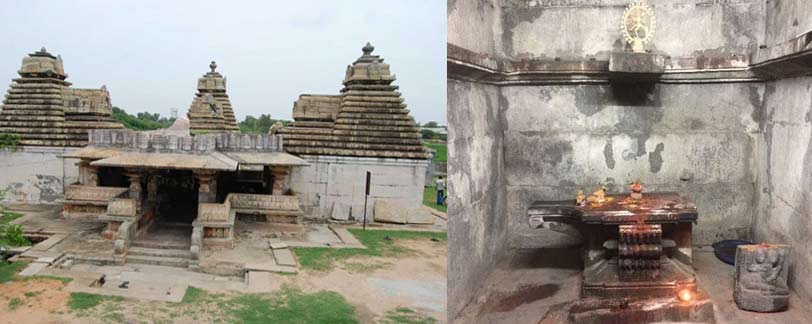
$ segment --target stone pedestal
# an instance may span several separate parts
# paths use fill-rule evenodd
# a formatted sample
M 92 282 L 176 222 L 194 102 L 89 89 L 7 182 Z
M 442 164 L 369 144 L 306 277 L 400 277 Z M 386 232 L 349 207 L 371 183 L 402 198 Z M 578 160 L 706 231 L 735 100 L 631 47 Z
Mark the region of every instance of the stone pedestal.
M 735 264 L 734 299 L 738 307 L 743 310 L 759 312 L 773 312 L 787 309 L 789 298 L 789 289 L 787 283 L 787 278 L 790 260 L 790 249 L 789 245 L 773 244 L 760 244 L 758 245 L 743 245 L 737 247 Z

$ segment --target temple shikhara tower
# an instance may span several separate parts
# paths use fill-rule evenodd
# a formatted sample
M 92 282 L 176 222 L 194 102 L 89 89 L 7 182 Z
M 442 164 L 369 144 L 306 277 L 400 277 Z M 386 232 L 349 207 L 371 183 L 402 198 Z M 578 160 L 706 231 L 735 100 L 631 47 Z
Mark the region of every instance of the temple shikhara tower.
M 21 145 L 36 146 L 76 147 L 86 145 L 88 137 L 88 131 L 92 129 L 116 129 L 124 127 L 111 117 L 112 109 L 109 93 L 104 86 L 99 89 L 78 89 L 70 88 L 71 83 L 66 81 L 68 76 L 64 69 L 61 57 L 55 56 L 43 49 L 30 54 L 22 60 L 22 66 L 18 72 L 19 78 L 14 79 L 5 97 L 0 114 L 0 132 L 18 134 L 21 138 Z
M 229 98 L 226 92 L 226 79 L 219 73 L 215 71 L 217 67 L 216 62 L 212 61 L 209 66 L 211 70 L 202 77 L 198 79 L 197 92 L 193 101 L 189 109 L 188 116 L 191 126 L 192 132 L 237 132 L 239 129 Z
M 405 104 L 397 85 L 391 84 L 397 79 L 390 71 L 390 67 L 380 56 L 372 54 L 374 47 L 368 43 L 362 48 L 363 54 L 348 66 L 340 95 L 302 95 L 294 104 L 293 112 L 294 122 L 278 131 L 284 138 L 286 152 L 299 155 L 316 167 L 298 169 L 292 177 L 292 188 L 300 193 L 303 205 L 309 207 L 310 214 L 330 215 L 334 219 L 350 219 L 361 220 L 364 203 L 365 172 L 370 170 L 372 177 L 368 215 L 376 214 L 374 219 L 401 222 L 422 222 L 417 219 L 406 220 L 390 218 L 387 206 L 399 206 L 394 209 L 406 210 L 421 206 L 424 177 L 428 156 L 421 144 L 419 131 Z

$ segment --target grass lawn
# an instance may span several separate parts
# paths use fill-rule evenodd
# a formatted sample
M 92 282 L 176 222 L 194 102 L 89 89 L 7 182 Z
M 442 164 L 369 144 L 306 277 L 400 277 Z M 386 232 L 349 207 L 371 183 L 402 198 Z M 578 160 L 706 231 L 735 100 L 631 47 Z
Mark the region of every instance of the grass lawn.
M 447 238 L 447 233 L 424 232 L 412 231 L 380 230 L 370 230 L 364 231 L 360 229 L 348 229 L 368 249 L 342 248 L 293 248 L 300 265 L 304 269 L 308 269 L 322 271 L 327 271 L 331 269 L 337 261 L 349 258 L 353 256 L 381 256 L 388 257 L 411 253 L 413 251 L 405 247 L 395 245 L 395 240 L 412 239 L 423 239 L 427 240 L 434 238 L 440 240 L 435 244 L 444 245 Z
M 424 187 L 424 196 L 423 201 L 424 205 L 432 208 L 439 211 L 447 212 L 447 205 L 437 205 L 436 202 L 437 196 L 436 187 L 432 186 L 430 187 Z M 448 196 L 448 194 L 446 191 L 445 195 Z
M 10 263 L 0 260 L 0 283 L 4 283 L 16 279 L 16 274 L 20 271 L 26 267 L 27 263 L 21 262 Z
M 71 310 L 82 310 L 92 308 L 98 305 L 107 300 L 110 300 L 116 302 L 120 302 L 124 300 L 124 298 L 119 296 L 106 296 L 95 294 L 78 292 L 70 293 L 70 298 L 68 302 L 68 305 Z
M 394 310 L 390 311 L 385 314 L 384 319 L 379 322 L 381 324 L 429 324 L 440 323 L 435 319 L 430 317 L 426 317 L 419 314 L 410 308 L 401 307 Z
M 430 142 L 428 143 L 424 143 L 424 147 L 425 146 L 432 149 L 436 152 L 435 155 L 434 161 L 437 162 L 447 163 L 447 144 L 443 143 L 434 143 Z
M 3 224 L 8 223 L 22 216 L 22 214 L 11 212 L 6 211 L 4 212 L 0 212 L 0 224 Z

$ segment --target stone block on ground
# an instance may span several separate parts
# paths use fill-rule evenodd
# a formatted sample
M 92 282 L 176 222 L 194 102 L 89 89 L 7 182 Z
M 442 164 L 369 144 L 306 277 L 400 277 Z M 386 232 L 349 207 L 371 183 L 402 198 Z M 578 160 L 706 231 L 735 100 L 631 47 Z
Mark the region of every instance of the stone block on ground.
M 31 248 L 32 250 L 41 251 L 46 251 L 53 247 L 55 245 L 60 242 L 65 238 L 68 236 L 64 234 L 55 234 L 53 235 L 52 235 L 47 239 L 38 243 L 32 247 Z
M 48 266 L 48 263 L 37 262 L 33 262 L 28 265 L 24 270 L 19 273 L 20 276 L 32 276 L 37 275 L 37 274 Z
M 297 264 L 295 259 L 290 249 L 281 249 L 279 250 L 274 250 L 273 253 L 277 264 L 285 266 L 296 266 Z
M 270 292 L 272 287 L 271 275 L 269 272 L 259 271 L 247 271 L 247 290 L 253 293 Z
M 279 265 L 274 262 L 262 262 L 258 263 L 248 263 L 244 266 L 246 271 L 270 272 L 281 273 L 292 273 L 294 274 L 298 272 L 296 267 L 292 266 L 287 266 Z
M 270 242 L 270 245 L 271 249 L 275 250 L 280 249 L 284 249 L 288 248 L 288 245 L 286 243 L 282 242 Z
M 374 220 L 377 222 L 384 222 L 402 224 L 434 224 L 435 220 L 433 215 L 421 206 L 409 206 L 405 204 L 397 202 L 389 201 L 382 199 L 377 199 L 374 208 Z
M 350 218 L 350 211 L 351 209 L 349 205 L 342 204 L 336 202 L 333 206 L 331 216 L 332 219 L 339 220 L 349 220 Z
M 790 246 L 779 244 L 760 244 L 756 245 L 742 245 L 737 247 L 735 263 L 734 292 L 734 299 L 739 309 L 758 312 L 773 312 L 787 309 L 790 293 L 787 283 L 787 279 L 790 262 Z
M 351 245 L 362 245 L 360 241 L 345 228 L 341 227 L 336 227 L 332 226 L 330 227 L 341 240 L 344 244 Z

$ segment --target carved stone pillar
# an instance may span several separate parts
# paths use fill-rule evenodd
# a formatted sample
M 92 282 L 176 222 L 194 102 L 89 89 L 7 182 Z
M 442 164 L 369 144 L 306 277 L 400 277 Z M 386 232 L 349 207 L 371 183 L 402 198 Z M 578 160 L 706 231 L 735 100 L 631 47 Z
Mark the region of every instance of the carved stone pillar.
M 90 165 L 90 160 L 83 159 L 79 162 L 80 178 L 80 184 L 86 186 L 98 186 L 98 167 Z
M 273 180 L 272 195 L 282 195 L 284 192 L 285 182 L 289 171 L 289 167 L 285 166 L 272 166 L 271 169 L 271 173 L 273 176 Z
M 141 181 L 144 175 L 143 171 L 141 170 L 127 169 L 125 175 L 130 179 L 129 192 L 130 198 L 135 200 L 137 208 L 140 211 L 142 195 L 142 188 Z
M 194 172 L 199 184 L 198 203 L 212 203 L 216 202 L 216 182 L 215 177 L 216 173 L 213 171 L 209 171 L 199 170 Z

